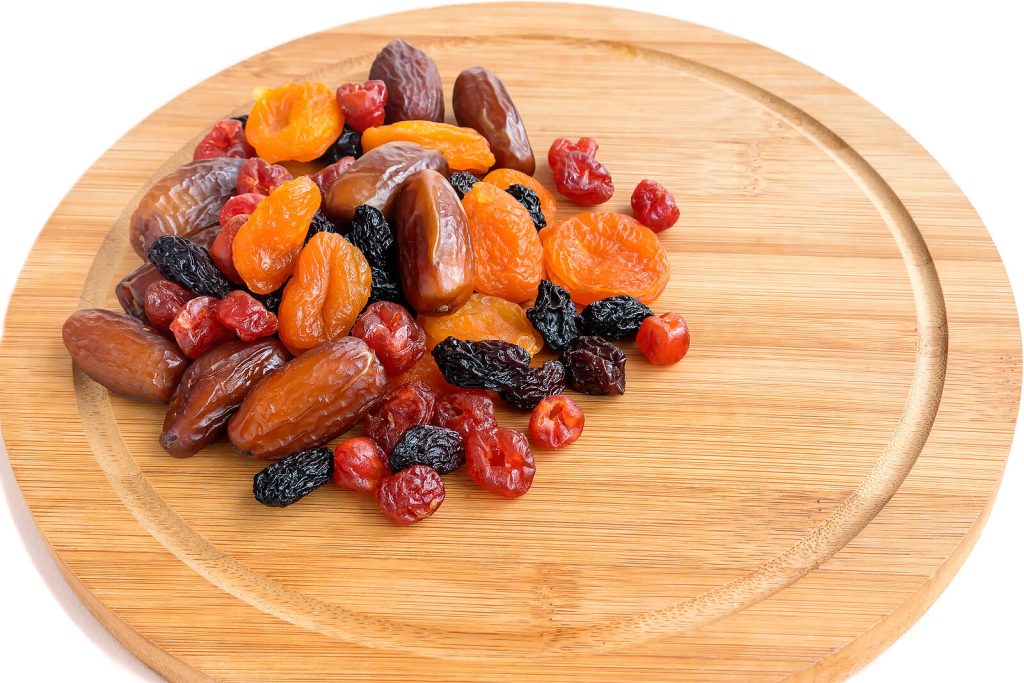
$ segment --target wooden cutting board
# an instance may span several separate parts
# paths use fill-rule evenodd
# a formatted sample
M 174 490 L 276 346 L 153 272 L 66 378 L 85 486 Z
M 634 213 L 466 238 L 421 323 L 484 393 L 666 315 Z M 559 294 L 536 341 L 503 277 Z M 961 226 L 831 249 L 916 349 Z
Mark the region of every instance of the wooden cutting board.
M 455 6 L 384 17 L 311 35 L 247 60 L 174 99 L 115 144 L 74 187 L 47 224 L 21 276 L 7 319 L 0 363 L 3 433 L 21 489 L 67 580 L 105 626 L 146 663 L 172 680 L 603 681 L 830 681 L 845 678 L 899 636 L 935 600 L 970 551 L 991 506 L 1010 444 L 1020 390 L 1020 342 L 1014 301 L 999 257 L 976 213 L 947 175 L 907 133 L 855 95 L 801 64 L 757 45 L 695 25 L 627 11 L 564 5 Z M 117 309 L 112 286 L 139 262 L 127 243 L 126 219 L 147 183 L 189 159 L 196 137 L 221 115 L 243 111 L 252 88 L 312 76 L 330 83 L 364 79 L 375 51 L 396 35 L 413 41 L 437 59 L 448 90 L 461 68 L 482 63 L 496 69 L 514 95 L 541 161 L 554 136 L 594 135 L 618 188 L 606 209 L 627 211 L 630 191 L 642 177 L 655 177 L 676 192 L 683 219 L 662 238 L 672 257 L 673 281 L 655 308 L 685 313 L 695 338 L 689 357 L 672 369 L 653 368 L 627 343 L 629 391 L 623 398 L 582 398 L 587 430 L 576 446 L 539 455 L 536 482 L 529 495 L 512 503 L 481 492 L 461 472 L 447 478 L 448 498 L 435 518 L 408 529 L 389 527 L 367 498 L 329 486 L 285 511 L 263 508 L 251 499 L 251 476 L 262 467 L 219 445 L 189 460 L 172 460 L 157 445 L 163 409 L 116 398 L 72 369 L 58 330 L 69 312 L 87 305 Z M 502 422 L 524 428 L 525 415 L 503 413 Z

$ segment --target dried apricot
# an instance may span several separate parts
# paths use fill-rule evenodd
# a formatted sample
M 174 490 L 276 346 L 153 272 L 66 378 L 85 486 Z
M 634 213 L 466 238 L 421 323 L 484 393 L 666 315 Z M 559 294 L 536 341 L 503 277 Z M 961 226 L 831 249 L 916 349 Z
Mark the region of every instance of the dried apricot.
M 418 320 L 427 333 L 430 346 L 450 336 L 469 341 L 500 340 L 519 345 L 533 355 L 543 348 L 543 340 L 530 323 L 522 307 L 517 304 L 498 297 L 474 293 L 464 305 L 452 314 L 441 316 L 419 316 Z
M 557 202 L 555 196 L 540 183 L 537 179 L 518 170 L 507 168 L 500 168 L 492 171 L 483 178 L 484 182 L 493 184 L 505 190 L 515 184 L 522 185 L 534 191 L 540 200 L 541 210 L 549 226 L 554 223 L 557 211 Z
M 667 284 L 670 273 L 669 256 L 654 233 L 631 217 L 619 214 L 599 212 L 584 212 L 542 230 L 539 234 L 543 246 L 545 267 L 550 280 L 568 291 L 576 304 L 584 306 L 601 299 L 618 295 L 631 295 L 645 303 L 655 301 Z
M 386 143 L 400 141 L 417 143 L 425 147 L 436 149 L 445 157 L 450 169 L 454 171 L 485 172 L 495 163 L 495 159 L 485 138 L 473 129 L 429 121 L 403 121 L 383 126 L 368 128 L 362 133 L 362 145 L 364 153 L 372 150 Z
M 311 220 L 321 202 L 321 192 L 309 177 L 302 176 L 280 186 L 258 205 L 249 219 L 238 231 L 232 243 L 232 257 L 235 268 L 250 290 L 258 294 L 268 294 L 281 287 L 292 273 L 299 253 L 302 249 Z
M 344 119 L 333 90 L 321 83 L 311 82 L 301 82 L 259 92 L 245 127 L 245 136 L 261 158 L 271 163 L 284 160 L 313 161 L 324 153 L 343 131 Z
M 476 183 L 463 199 L 462 204 L 467 216 L 475 269 L 475 287 L 477 291 L 518 303 L 536 297 L 544 266 L 542 245 L 532 219 L 527 211 L 515 198 L 496 186 L 486 182 Z
M 425 352 L 419 360 L 403 373 L 389 379 L 388 385 L 390 389 L 418 380 L 428 385 L 439 395 L 460 389 L 445 379 L 432 355 Z

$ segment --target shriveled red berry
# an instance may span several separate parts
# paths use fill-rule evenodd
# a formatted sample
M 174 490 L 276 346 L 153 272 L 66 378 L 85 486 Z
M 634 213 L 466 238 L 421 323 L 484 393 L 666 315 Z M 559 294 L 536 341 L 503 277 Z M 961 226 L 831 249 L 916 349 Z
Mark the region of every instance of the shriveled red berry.
M 532 412 L 529 424 L 529 435 L 534 444 L 542 448 L 557 449 L 573 443 L 583 431 L 585 420 L 583 411 L 575 401 L 565 395 L 554 395 L 541 400 Z
M 586 206 L 594 206 L 608 201 L 614 193 L 614 187 L 610 173 L 600 162 L 582 152 L 570 151 L 563 156 L 558 166 L 553 172 L 553 178 L 556 188 L 560 193 L 578 204 Z
M 509 498 L 516 498 L 526 493 L 532 484 L 535 471 L 534 459 L 526 436 L 519 431 L 509 428 L 495 428 L 474 432 L 466 442 L 467 468 L 470 476 L 476 484 L 488 491 Z
M 368 128 L 383 125 L 385 120 L 385 107 L 388 97 L 386 86 L 383 80 L 371 80 L 364 83 L 345 83 L 338 88 L 336 95 L 338 103 L 344 115 L 345 125 L 360 133 Z
M 649 361 L 657 365 L 671 365 L 682 359 L 686 354 L 690 346 L 690 334 L 687 324 L 681 315 L 674 313 L 666 313 L 659 316 L 652 316 L 645 319 L 641 325 L 637 335 L 637 344 L 640 350 Z
M 233 290 L 216 305 L 216 316 L 219 322 L 233 332 L 242 340 L 247 342 L 274 334 L 278 329 L 278 321 L 277 316 L 247 292 L 240 290 Z
M 235 338 L 235 334 L 218 320 L 215 313 L 218 302 L 217 298 L 210 296 L 201 296 L 191 300 L 182 307 L 170 325 L 170 330 L 182 351 L 191 359 L 196 359 L 210 349 L 222 343 Z
M 400 305 L 389 301 L 377 301 L 368 306 L 352 328 L 351 335 L 364 340 L 374 351 L 390 376 L 399 375 L 414 365 L 424 354 L 426 347 L 425 331 L 406 309 Z
M 386 456 L 375 441 L 365 436 L 346 440 L 338 445 L 334 452 L 334 461 L 333 478 L 335 483 L 343 488 L 368 493 L 374 492 L 389 473 Z
M 266 199 L 266 195 L 254 192 L 235 195 L 226 201 L 219 214 L 219 222 L 222 227 L 234 216 L 243 214 L 248 215 L 252 214 L 256 207 L 262 200 Z
M 149 285 L 145 291 L 144 306 L 145 316 L 152 326 L 162 330 L 168 330 L 169 326 L 183 306 L 190 300 L 196 298 L 194 294 L 178 284 L 165 280 L 157 280 Z
M 258 157 L 253 157 L 244 163 L 238 172 L 236 194 L 257 193 L 269 196 L 272 191 L 284 183 L 292 179 L 292 174 L 285 168 L 277 164 L 272 164 Z
M 631 207 L 637 220 L 655 232 L 661 232 L 674 225 L 678 220 L 680 213 L 673 196 L 662 184 L 652 180 L 644 179 L 636 187 L 631 196 Z
M 346 156 L 339 159 L 338 161 L 328 165 L 312 175 L 310 177 L 325 196 L 334 182 L 355 162 L 355 157 L 350 156 Z
M 461 389 L 441 396 L 436 401 L 434 423 L 438 426 L 457 431 L 465 441 L 474 432 L 497 427 L 493 402 L 485 391 L 478 389 Z
M 409 525 L 432 515 L 444 500 L 445 490 L 440 475 L 430 467 L 423 465 L 415 465 L 383 479 L 377 491 L 377 499 L 378 507 L 387 518 L 394 523 L 401 526 Z
M 381 398 L 364 418 L 364 426 L 366 434 L 380 445 L 385 454 L 389 454 L 406 430 L 412 426 L 429 424 L 433 416 L 436 397 L 432 389 L 422 381 L 415 380 L 396 388 Z
M 560 137 L 553 141 L 548 152 L 548 160 L 549 166 L 553 172 L 562 165 L 564 156 L 570 152 L 580 152 L 591 158 L 595 158 L 599 147 L 597 142 L 594 138 L 584 137 L 580 138 L 574 143 L 569 138 Z
M 243 280 L 235 268 L 232 256 L 232 246 L 236 235 L 248 219 L 249 215 L 244 213 L 233 216 L 224 223 L 209 247 L 209 255 L 216 266 L 227 279 L 236 284 L 243 284 Z
M 240 121 L 233 119 L 225 119 L 217 122 L 198 144 L 193 155 L 193 161 L 220 157 L 239 158 L 255 157 L 255 151 L 245 138 L 244 127 Z

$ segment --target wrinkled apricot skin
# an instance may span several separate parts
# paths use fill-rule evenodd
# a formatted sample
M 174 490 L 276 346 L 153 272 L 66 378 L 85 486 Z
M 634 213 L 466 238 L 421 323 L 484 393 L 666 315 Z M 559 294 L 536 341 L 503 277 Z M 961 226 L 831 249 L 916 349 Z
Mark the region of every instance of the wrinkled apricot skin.
M 244 225 L 238 230 L 231 245 L 233 262 L 237 272 L 251 291 L 260 294 L 268 294 L 280 288 L 291 275 L 305 239 L 312 218 L 321 203 L 321 192 L 308 177 L 302 176 L 283 184 L 272 192 L 268 198 L 259 203 Z
M 74 312 L 63 325 L 62 333 L 65 346 L 76 366 L 92 379 L 115 393 L 144 401 L 169 402 L 189 362 L 175 344 L 151 328 L 132 318 L 100 309 L 85 309 Z
M 448 165 L 443 156 L 438 151 L 411 142 L 395 142 L 382 145 L 358 158 L 330 187 L 326 195 L 325 208 L 327 215 L 336 222 L 350 222 L 358 205 L 367 204 L 381 211 L 387 217 L 391 217 L 392 205 L 404 182 L 413 174 L 424 169 L 433 169 L 447 177 L 450 173 Z
M 223 205 L 235 194 L 238 172 L 246 160 L 234 158 L 215 158 L 190 162 L 157 181 L 142 197 L 130 220 L 130 242 L 132 247 L 141 258 L 146 259 L 149 247 L 159 236 L 178 235 L 184 236 L 216 223 Z
M 387 383 L 385 370 L 369 347 L 361 340 L 351 337 L 344 337 L 321 345 L 292 360 L 265 378 L 252 389 L 228 424 L 228 437 L 238 450 L 256 459 L 276 459 L 327 442 L 343 433 L 361 419 L 373 402 L 383 394 Z
M 478 292 L 500 297 L 515 302 L 522 302 L 536 297 L 539 285 L 544 273 L 543 250 L 535 225 L 527 210 L 513 197 L 503 190 L 488 183 L 476 183 L 463 199 L 462 205 L 467 215 L 475 268 L 475 287 Z
M 387 92 L 387 101 L 385 107 L 386 123 L 407 120 L 444 121 L 444 98 L 441 78 L 436 64 L 425 52 L 401 39 L 392 41 L 379 52 L 370 68 L 369 79 L 383 81 Z
M 468 341 L 501 340 L 522 346 L 533 356 L 543 348 L 543 339 L 528 320 L 522 307 L 502 298 L 474 293 L 465 304 L 453 313 L 445 316 L 419 316 L 418 321 L 427 333 L 430 347 L 449 336 Z
M 431 354 L 425 353 L 409 368 L 399 375 L 391 377 L 389 381 L 389 389 L 393 389 L 404 384 L 418 380 L 423 382 L 429 386 L 439 395 L 461 389 L 451 384 L 445 379 Z
M 333 90 L 321 83 L 304 82 L 292 84 L 262 92 L 253 105 L 245 129 L 246 138 L 261 158 L 268 162 L 289 161 L 310 162 L 321 156 L 340 135 L 343 129 L 344 119 Z
M 552 225 L 555 221 L 557 213 L 557 201 L 555 196 L 535 178 L 517 170 L 509 168 L 497 168 L 486 175 L 482 181 L 495 185 L 504 190 L 515 184 L 523 185 L 536 193 L 540 202 L 541 210 L 548 225 Z
M 445 314 L 456 310 L 468 300 L 474 288 L 474 265 L 466 215 L 453 188 L 441 174 L 431 169 L 417 172 L 406 181 L 396 202 L 394 214 L 399 261 L 399 272 L 403 290 L 411 306 L 419 313 L 429 315 Z
M 362 135 L 362 146 L 365 153 L 389 142 L 412 142 L 439 151 L 445 158 L 451 171 L 486 172 L 495 162 L 495 158 L 491 152 L 487 140 L 475 130 L 431 121 L 403 121 L 388 125 L 366 129 Z
M 568 291 L 577 305 L 584 306 L 600 299 L 618 295 L 630 295 L 648 304 L 654 301 L 666 287 L 670 276 L 670 264 L 668 255 L 655 234 L 631 217 L 620 214 L 597 212 L 584 212 L 542 230 L 539 235 L 543 245 L 545 266 L 550 280 Z
M 281 343 L 275 339 L 262 339 L 249 343 L 239 341 L 226 343 L 211 350 L 194 362 L 185 373 L 170 403 L 164 422 L 160 442 L 165 451 L 176 457 L 189 457 L 214 441 L 251 388 L 263 378 L 284 365 L 289 357 Z
M 502 81 L 491 71 L 483 67 L 471 67 L 462 71 L 455 81 L 452 98 L 453 109 L 459 125 L 474 129 L 487 140 L 497 166 L 517 170 L 532 177 L 536 167 L 534 154 L 521 117 Z
M 356 318 L 368 301 L 371 287 L 371 270 L 362 252 L 340 235 L 321 231 L 312 237 L 300 254 L 292 277 L 285 286 L 278 314 L 280 338 L 292 354 L 299 355 L 323 342 L 340 338 L 348 334 Z

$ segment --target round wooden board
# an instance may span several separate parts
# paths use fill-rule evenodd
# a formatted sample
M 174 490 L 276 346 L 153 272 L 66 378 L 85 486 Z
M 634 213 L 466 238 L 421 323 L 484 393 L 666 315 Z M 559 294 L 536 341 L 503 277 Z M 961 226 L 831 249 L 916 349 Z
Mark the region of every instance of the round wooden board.
M 901 634 L 934 600 L 969 552 L 990 508 L 1010 445 L 1020 390 L 1020 342 L 1014 301 L 998 255 L 976 213 L 943 171 L 911 137 L 859 98 L 812 70 L 764 48 L 702 27 L 626 11 L 567 5 L 454 6 L 379 18 L 312 35 L 244 61 L 169 102 L 111 148 L 68 194 L 39 237 L 11 302 L 0 361 L 3 433 L 20 487 L 66 578 L 100 620 L 146 663 L 172 680 L 715 681 L 822 681 L 843 679 Z M 310 74 L 329 83 L 363 79 L 377 49 L 397 35 L 424 47 L 438 62 L 448 90 L 461 68 L 484 63 L 499 72 L 520 106 L 540 160 L 554 136 L 594 135 L 619 189 L 606 209 L 627 211 L 629 192 L 642 177 L 656 177 L 675 191 L 684 217 L 663 239 L 672 256 L 673 280 L 656 307 L 685 313 L 695 340 L 687 360 L 669 369 L 653 368 L 629 344 L 629 391 L 623 398 L 580 398 L 589 419 L 583 439 L 563 452 L 539 453 L 536 483 L 528 496 L 512 502 L 485 495 L 460 472 L 447 478 L 448 499 L 434 519 L 408 529 L 389 527 L 366 498 L 330 486 L 285 511 L 262 508 L 251 499 L 251 475 L 262 467 L 219 446 L 187 461 L 168 458 L 156 444 L 163 409 L 116 398 L 73 370 L 58 331 L 67 314 L 81 306 L 116 307 L 112 285 L 138 263 L 126 240 L 126 218 L 145 185 L 190 157 L 195 137 L 225 113 L 242 111 L 254 85 L 283 83 Z M 526 417 L 505 412 L 502 421 L 522 428 Z M 546 163 L 537 176 L 550 185 Z

